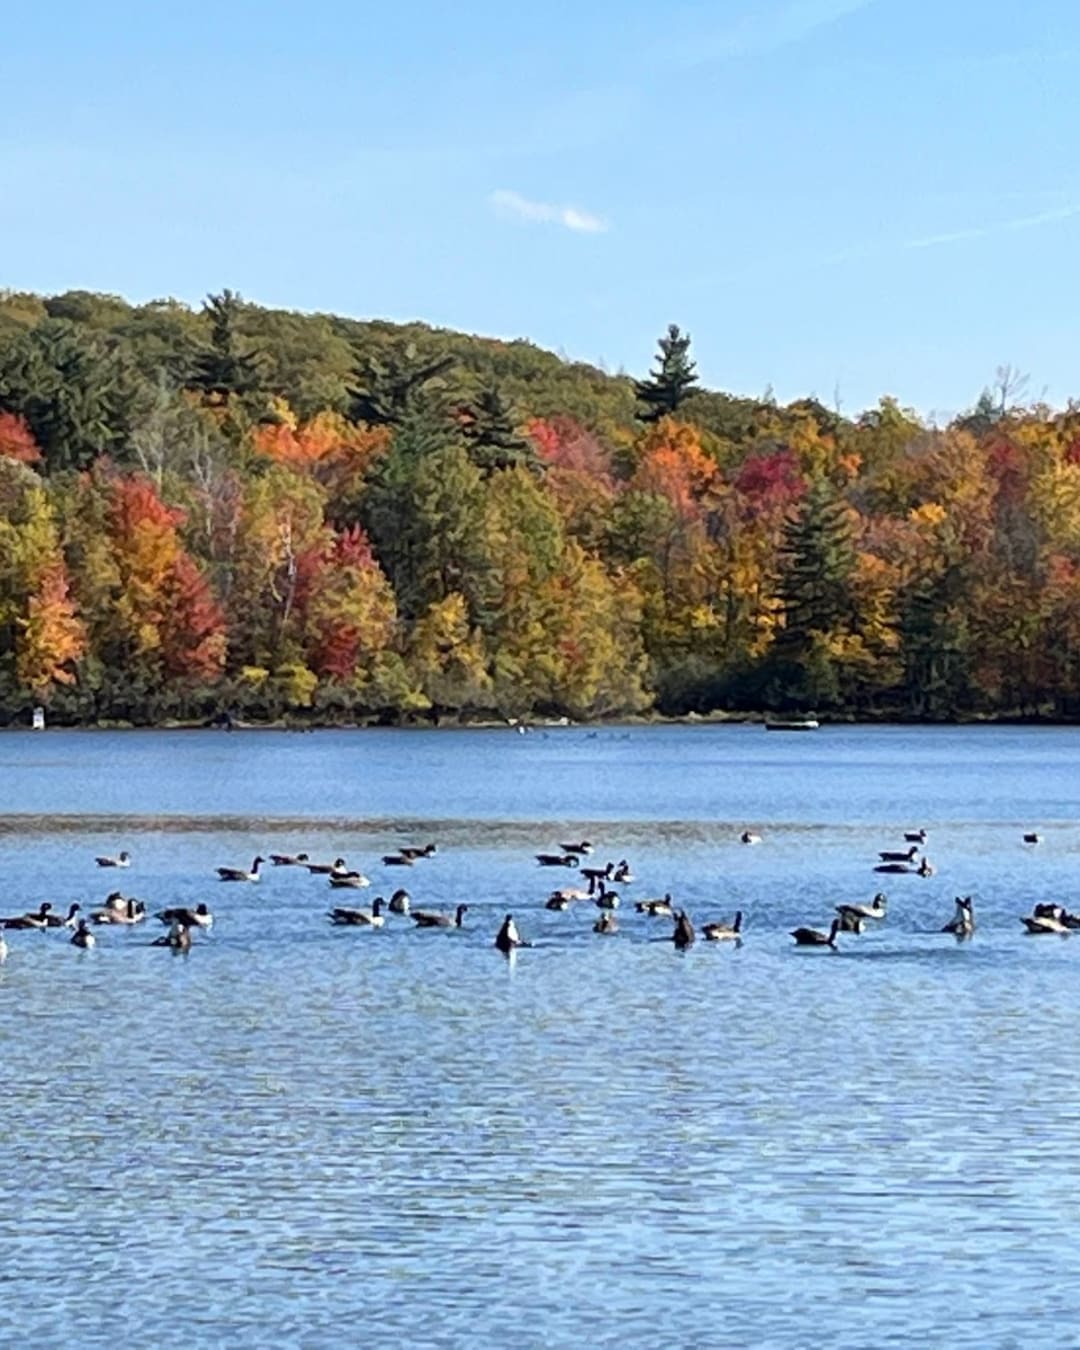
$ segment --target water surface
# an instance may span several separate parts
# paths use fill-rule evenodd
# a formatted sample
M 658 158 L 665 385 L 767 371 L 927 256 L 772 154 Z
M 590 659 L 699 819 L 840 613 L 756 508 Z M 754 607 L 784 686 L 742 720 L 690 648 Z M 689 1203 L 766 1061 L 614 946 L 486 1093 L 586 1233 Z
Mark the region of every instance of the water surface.
M 0 737 L 0 855 L 9 913 L 44 900 L 98 902 L 114 883 L 154 904 L 209 902 L 218 919 L 186 959 L 149 947 L 147 930 L 104 931 L 97 951 L 78 954 L 60 934 L 9 933 L 10 958 L 0 970 L 0 1134 L 7 1142 L 6 1184 L 0 1194 L 0 1340 L 39 1344 L 160 1344 L 701 1345 L 1074 1344 L 1080 1335 L 1080 1298 L 1058 1266 L 1080 1232 L 1080 1164 L 1075 1147 L 1080 1055 L 1070 1029 L 1080 971 L 1080 939 L 1026 939 L 1016 919 L 1040 898 L 1076 904 L 1080 736 L 1069 730 L 844 728 L 786 737 L 750 727 L 663 727 L 591 732 L 49 733 Z M 590 905 L 557 915 L 542 908 L 549 886 L 574 877 L 537 868 L 531 856 L 584 829 L 602 857 L 632 859 L 616 939 L 594 937 Z M 403 881 L 422 907 L 471 906 L 462 931 L 420 933 L 398 918 L 376 933 L 332 928 L 327 903 L 363 903 Z M 293 869 L 273 869 L 258 886 L 218 884 L 213 867 L 295 848 L 359 864 L 376 885 L 352 896 Z M 632 899 L 671 889 L 700 922 L 746 911 L 742 947 L 671 950 L 666 923 L 633 914 Z M 889 920 L 832 954 L 794 951 L 786 930 L 799 922 L 825 926 L 837 901 L 868 898 L 880 885 L 889 895 Z M 927 827 L 934 877 L 874 875 L 875 854 L 915 825 Z M 956 893 L 975 893 L 979 932 L 963 946 L 938 933 Z M 489 944 L 509 908 L 536 946 L 508 965 Z M 384 869 L 382 852 L 431 838 L 440 851 L 410 870 Z M 92 857 L 128 846 L 136 861 L 127 873 L 99 873 Z M 760 847 L 738 845 L 743 826 L 762 831 Z

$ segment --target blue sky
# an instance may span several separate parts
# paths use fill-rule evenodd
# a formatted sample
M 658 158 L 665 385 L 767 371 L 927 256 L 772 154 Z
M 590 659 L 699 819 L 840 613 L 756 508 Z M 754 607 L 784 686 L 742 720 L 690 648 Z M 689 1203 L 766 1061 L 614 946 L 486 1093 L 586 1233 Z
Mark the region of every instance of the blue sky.
M 395 6 L 316 0 L 301 3 L 56 1 L 6 14 L 1 148 L 0 286 L 51 292 L 73 287 L 112 291 L 139 301 L 170 294 L 192 302 L 226 285 L 268 305 L 429 322 L 502 337 L 524 337 L 573 357 L 641 373 L 668 321 L 690 330 L 702 376 L 710 386 L 789 399 L 810 393 L 852 412 L 889 393 L 929 414 L 965 408 L 1005 362 L 1031 375 L 1030 391 L 1059 403 L 1080 392 L 1077 339 L 1080 304 L 1080 5 L 1071 0 L 667 0 L 551 0 L 531 5 L 403 0 Z

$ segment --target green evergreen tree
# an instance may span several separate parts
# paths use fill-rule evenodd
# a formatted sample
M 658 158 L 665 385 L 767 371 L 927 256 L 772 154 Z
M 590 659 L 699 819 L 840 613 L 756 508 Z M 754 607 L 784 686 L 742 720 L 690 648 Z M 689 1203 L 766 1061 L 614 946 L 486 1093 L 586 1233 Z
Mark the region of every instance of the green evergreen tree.
M 426 413 L 438 404 L 445 406 L 447 396 L 445 374 L 457 363 L 453 355 L 421 358 L 414 343 L 409 342 L 399 347 L 390 347 L 380 353 L 367 355 L 358 364 L 355 371 L 355 385 L 349 389 L 351 418 L 375 426 L 399 426 L 423 404 Z
M 521 420 L 496 383 L 492 382 L 482 387 L 477 395 L 463 410 L 462 431 L 472 461 L 485 476 L 500 470 L 522 466 L 538 473 L 541 465 L 532 442 L 519 431 Z
M 857 559 L 848 507 L 832 485 L 823 478 L 812 484 L 797 515 L 785 526 L 780 555 L 782 569 L 778 589 L 784 620 L 767 663 L 766 681 L 773 698 L 785 704 L 828 704 L 837 700 L 840 686 L 826 654 L 828 636 L 850 630 L 856 616 L 850 584 Z
M 152 401 L 152 392 L 138 372 L 128 352 L 114 339 L 62 319 L 50 319 L 35 328 L 19 332 L 0 347 L 0 410 L 24 417 L 51 471 L 88 468 L 101 454 L 123 460 L 133 424 Z
M 253 395 L 263 391 L 265 356 L 258 349 L 242 346 L 238 331 L 243 305 L 241 297 L 226 288 L 218 295 L 209 295 L 202 311 L 210 321 L 210 345 L 196 358 L 190 385 L 220 399 Z
M 635 394 L 641 406 L 636 414 L 639 421 L 654 422 L 665 416 L 674 415 L 698 380 L 695 363 L 689 357 L 690 336 L 682 334 L 678 326 L 671 323 L 666 336 L 658 341 L 659 352 L 654 369 L 646 380 L 635 382 Z

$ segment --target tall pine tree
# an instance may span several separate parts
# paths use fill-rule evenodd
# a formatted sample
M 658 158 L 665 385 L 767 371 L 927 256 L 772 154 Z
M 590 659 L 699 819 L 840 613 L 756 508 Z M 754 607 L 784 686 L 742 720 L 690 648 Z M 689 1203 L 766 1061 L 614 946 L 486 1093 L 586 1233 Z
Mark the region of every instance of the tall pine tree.
M 654 422 L 665 416 L 674 415 L 697 381 L 696 366 L 689 356 L 690 336 L 682 334 L 678 326 L 671 323 L 666 336 L 659 339 L 656 366 L 647 380 L 635 381 L 635 394 L 642 406 L 635 415 L 641 422 Z

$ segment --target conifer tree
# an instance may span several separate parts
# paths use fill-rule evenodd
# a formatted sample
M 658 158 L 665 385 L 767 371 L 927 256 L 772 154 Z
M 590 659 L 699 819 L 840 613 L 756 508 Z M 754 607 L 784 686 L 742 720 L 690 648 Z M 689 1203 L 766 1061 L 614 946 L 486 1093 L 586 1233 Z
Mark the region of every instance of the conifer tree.
M 654 422 L 665 416 L 674 415 L 698 379 L 695 363 L 689 357 L 690 336 L 682 333 L 677 325 L 670 324 L 666 336 L 658 341 L 659 350 L 655 368 L 646 380 L 635 382 L 635 394 L 642 406 L 637 413 L 638 421 Z

